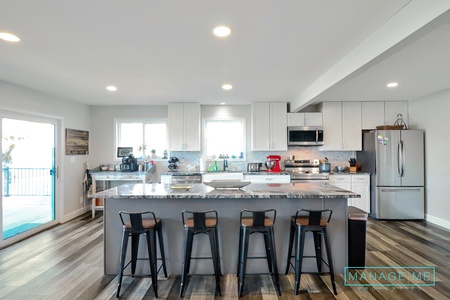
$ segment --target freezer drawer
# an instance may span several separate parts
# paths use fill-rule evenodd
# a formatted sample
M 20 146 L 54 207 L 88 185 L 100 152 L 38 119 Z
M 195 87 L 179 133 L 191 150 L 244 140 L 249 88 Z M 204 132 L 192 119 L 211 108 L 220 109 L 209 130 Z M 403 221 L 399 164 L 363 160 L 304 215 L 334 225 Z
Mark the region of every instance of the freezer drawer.
M 371 216 L 377 219 L 424 219 L 424 187 L 377 187 L 374 202 L 372 206 Z

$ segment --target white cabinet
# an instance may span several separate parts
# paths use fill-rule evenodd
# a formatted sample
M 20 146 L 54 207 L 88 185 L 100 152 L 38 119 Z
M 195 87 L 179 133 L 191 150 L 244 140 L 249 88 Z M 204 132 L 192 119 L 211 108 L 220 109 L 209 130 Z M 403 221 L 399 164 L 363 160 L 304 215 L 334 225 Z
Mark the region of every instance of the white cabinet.
M 251 175 L 247 174 L 243 177 L 246 179 L 251 180 L 251 183 L 264 183 L 269 184 L 274 183 L 272 184 L 290 183 L 290 175 Z
M 230 172 L 228 173 L 207 173 L 202 175 L 202 182 L 214 180 L 234 179 L 235 180 L 243 180 L 244 178 L 244 174 L 240 172 Z
M 311 113 L 288 113 L 287 116 L 287 126 L 293 126 L 312 127 L 322 127 L 323 125 L 322 117 L 322 113 L 318 112 L 313 112 Z
M 361 198 L 348 198 L 348 206 L 354 206 L 370 214 L 370 176 L 365 174 L 363 175 L 330 175 L 329 180 L 329 184 L 335 186 L 354 192 L 361 195 Z
M 376 126 L 383 125 L 392 125 L 396 122 L 398 114 L 401 114 L 405 123 L 408 124 L 408 105 L 407 101 L 387 101 L 385 102 L 382 101 L 378 102 L 361 102 L 362 122 L 362 129 L 367 130 L 376 129 Z
M 253 103 L 251 107 L 251 151 L 287 151 L 287 102 L 278 102 L 270 103 Z
M 355 151 L 362 150 L 362 140 L 361 117 L 361 102 L 323 102 L 321 106 L 323 115 L 324 145 L 319 148 L 319 150 L 346 150 L 344 151 L 350 150 Z
M 200 151 L 201 149 L 200 128 L 201 130 L 200 103 L 169 103 L 168 107 L 169 127 L 169 149 L 173 151 Z

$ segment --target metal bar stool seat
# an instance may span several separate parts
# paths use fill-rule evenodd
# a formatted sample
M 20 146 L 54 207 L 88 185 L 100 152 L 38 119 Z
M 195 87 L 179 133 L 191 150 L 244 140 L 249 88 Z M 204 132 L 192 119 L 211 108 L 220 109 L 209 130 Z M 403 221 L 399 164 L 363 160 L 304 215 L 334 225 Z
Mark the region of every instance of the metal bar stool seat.
M 267 260 L 269 272 L 278 295 L 281 295 L 279 275 L 277 263 L 274 234 L 274 230 L 273 228 L 276 218 L 276 211 L 273 209 L 262 211 L 258 211 L 242 210 L 240 214 L 240 227 L 239 248 L 237 273 L 238 279 L 238 294 L 240 298 L 243 293 L 245 280 L 247 259 L 259 259 L 264 258 Z M 248 252 L 249 236 L 254 233 L 261 233 L 264 235 L 264 239 L 266 255 L 265 257 L 248 257 Z
M 158 287 L 157 275 L 162 266 L 166 279 L 167 277 L 167 272 L 165 259 L 164 246 L 162 232 L 162 224 L 160 219 L 156 218 L 154 213 L 149 211 L 141 212 L 132 212 L 120 211 L 119 214 L 123 227 L 123 232 L 118 280 L 118 286 L 116 296 L 117 299 L 120 294 L 124 269 L 128 267 L 131 262 L 131 275 L 135 276 L 137 260 L 149 260 L 150 266 L 150 275 L 152 280 L 152 284 L 155 297 L 158 298 L 157 285 Z M 149 258 L 138 258 L 139 240 L 141 234 L 146 235 L 147 246 Z M 125 264 L 128 242 L 131 236 L 131 260 Z M 161 258 L 157 258 L 156 239 L 156 235 L 158 235 L 160 254 Z M 161 265 L 159 269 L 157 267 L 157 260 L 161 260 Z M 151 218 L 142 218 L 147 215 Z
M 182 271 L 179 296 L 183 297 L 186 284 L 186 279 L 189 275 L 191 262 L 192 259 L 212 259 L 216 284 L 215 289 L 215 295 L 221 296 L 220 280 L 221 272 L 220 258 L 218 238 L 218 213 L 214 210 L 196 212 L 184 210 L 182 213 L 182 219 L 184 230 L 183 255 L 182 264 Z M 192 257 L 193 237 L 198 234 L 207 234 L 209 237 L 211 252 L 211 257 Z
M 297 296 L 298 294 L 301 278 L 301 274 L 307 274 L 301 271 L 303 258 L 316 258 L 316 261 L 318 272 L 308 272 L 308 274 L 330 274 L 333 291 L 336 296 L 337 293 L 334 276 L 334 270 L 328 232 L 328 225 L 331 219 L 332 211 L 328 209 L 322 210 L 313 210 L 299 209 L 291 219 L 289 242 L 286 269 L 285 273 L 287 276 L 290 266 L 293 267 L 295 274 L 295 282 L 294 291 Z M 313 234 L 315 251 L 315 256 L 304 256 L 304 247 L 305 237 L 307 232 L 312 232 Z M 328 263 L 322 257 L 322 236 L 325 243 L 325 247 Z M 322 263 L 328 266 L 329 272 L 322 272 Z M 292 255 L 292 248 L 295 239 L 295 256 Z M 291 258 L 295 258 L 295 266 L 291 262 Z

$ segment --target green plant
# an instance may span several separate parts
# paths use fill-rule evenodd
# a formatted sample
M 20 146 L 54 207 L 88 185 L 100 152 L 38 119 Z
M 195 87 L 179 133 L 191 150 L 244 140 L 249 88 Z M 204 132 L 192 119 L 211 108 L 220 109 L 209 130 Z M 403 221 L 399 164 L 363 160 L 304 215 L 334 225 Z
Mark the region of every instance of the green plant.
M 152 154 L 155 154 L 156 152 L 155 148 L 154 150 L 153 148 L 151 151 Z

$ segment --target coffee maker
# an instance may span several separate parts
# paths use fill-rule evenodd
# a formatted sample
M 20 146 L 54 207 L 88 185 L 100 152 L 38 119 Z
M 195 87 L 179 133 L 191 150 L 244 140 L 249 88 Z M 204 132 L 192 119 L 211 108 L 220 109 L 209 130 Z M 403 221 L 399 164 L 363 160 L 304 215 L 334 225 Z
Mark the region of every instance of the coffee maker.
M 138 165 L 137 160 L 131 152 L 128 156 L 122 158 L 122 163 L 120 166 L 120 170 L 123 172 L 131 172 L 138 171 L 139 166 Z

